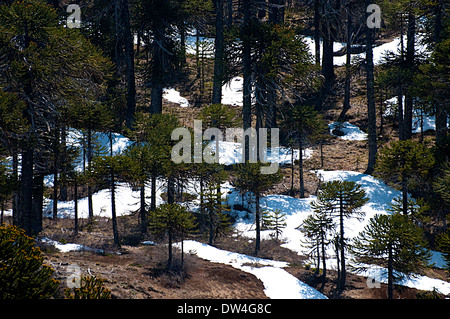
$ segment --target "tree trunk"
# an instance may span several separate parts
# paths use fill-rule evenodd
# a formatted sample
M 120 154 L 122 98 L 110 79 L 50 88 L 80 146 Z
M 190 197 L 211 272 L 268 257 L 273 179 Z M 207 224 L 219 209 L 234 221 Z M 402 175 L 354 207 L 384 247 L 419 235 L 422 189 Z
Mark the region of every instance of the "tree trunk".
M 87 188 L 88 194 L 88 216 L 89 222 L 92 222 L 94 217 L 93 210 L 93 206 L 92 195 L 93 191 L 92 190 L 91 182 L 90 181 Z M 93 156 L 92 147 L 92 134 L 91 129 L 89 124 L 87 135 L 88 133 L 87 140 L 87 154 L 88 166 L 90 166 L 92 161 Z
M 115 196 L 115 179 L 114 168 L 111 168 L 111 173 L 110 171 L 111 179 L 111 201 L 112 221 L 113 234 L 114 240 L 114 244 L 118 247 L 120 247 L 120 242 L 118 230 L 116 213 Z
M 345 83 L 344 96 L 343 109 L 339 117 L 339 121 L 344 121 L 346 112 L 350 109 L 351 79 L 351 57 L 352 35 L 352 25 L 351 10 L 348 6 L 347 11 L 347 35 L 346 54 L 345 77 Z
M 242 111 L 243 117 L 243 127 L 244 131 L 251 127 L 251 97 L 252 83 L 251 78 L 252 74 L 251 67 L 251 51 L 250 42 L 247 35 L 249 31 L 251 22 L 251 14 L 252 0 L 248 0 L 243 2 L 243 13 L 244 17 L 243 30 L 244 35 L 243 42 L 243 59 L 242 57 L 243 65 L 243 107 Z M 245 145 L 245 148 L 243 156 L 243 162 L 247 161 L 250 157 L 249 150 L 249 142 L 244 141 Z M 248 137 L 243 137 L 246 139 Z
M 408 214 L 408 189 L 406 180 L 403 180 L 401 184 L 402 184 L 402 211 L 405 216 Z M 403 178 L 405 178 L 404 176 Z
M 341 268 L 340 272 L 341 274 L 339 284 L 340 289 L 344 289 L 346 281 L 346 277 L 345 256 L 345 250 L 344 229 L 344 214 L 343 201 L 342 194 L 341 194 L 339 199 L 340 207 L 340 216 L 339 214 L 340 222 L 340 239 L 339 237 L 340 244 L 339 242 L 340 248 L 340 255 L 341 253 L 340 260 Z
M 156 173 L 154 172 L 152 172 L 151 181 L 151 200 L 150 209 L 151 211 L 155 211 L 156 209 L 156 181 L 157 183 Z
M 15 187 L 12 197 L 13 222 L 13 225 L 19 225 L 19 193 L 15 186 L 14 189 Z M 18 175 L 18 153 L 17 149 L 14 149 L 12 157 L 12 161 L 13 173 L 12 171 L 14 185 L 18 185 L 19 180 Z
M 67 134 L 66 127 L 65 123 L 63 123 L 61 129 L 61 140 L 62 158 L 62 162 L 63 160 L 60 176 L 59 196 L 61 201 L 67 201 L 68 196 L 67 183 L 67 177 L 70 163 L 69 163 L 67 151 Z
M 78 233 L 78 188 L 77 177 L 75 174 L 74 181 L 74 232 L 76 236 Z
M 394 281 L 393 272 L 393 258 L 392 245 L 390 242 L 388 245 L 388 299 L 393 299 L 393 290 L 394 286 L 393 281 Z
M 447 135 L 447 119 L 448 115 L 446 110 L 444 110 L 442 106 L 435 103 L 436 107 L 436 143 L 438 144 L 444 141 L 444 140 Z
M 224 67 L 223 59 L 224 49 L 224 14 L 223 10 L 224 4 L 224 0 L 215 0 L 216 10 L 216 24 L 215 51 L 214 68 L 213 89 L 212 100 L 212 104 L 220 104 L 222 97 L 222 86 Z
M 365 173 L 370 174 L 373 172 L 376 160 L 377 146 L 377 138 L 376 115 L 375 97 L 374 86 L 374 73 L 373 52 L 373 48 L 372 48 L 374 36 L 374 29 L 367 28 L 366 56 L 367 90 L 367 96 L 368 118 L 368 149 L 369 147 L 368 165 Z M 366 3 L 371 1 L 370 0 L 366 0 Z
M 167 268 L 171 270 L 173 257 L 172 245 L 173 239 L 172 231 L 173 230 L 169 229 L 168 234 L 168 259 Z
M 305 197 L 304 186 L 303 167 L 303 143 L 301 138 L 300 137 L 299 144 L 299 170 L 300 194 L 300 198 L 304 198 Z
M 324 234 L 322 231 L 321 237 L 322 259 L 323 275 L 323 279 L 325 282 L 326 274 L 326 258 L 325 241 Z
M 126 88 L 127 92 L 126 97 L 127 106 L 126 111 L 126 124 L 127 128 L 131 129 L 134 123 L 134 119 L 136 106 L 136 92 L 135 81 L 134 58 L 134 47 L 133 38 L 130 27 L 130 18 L 128 0 L 123 0 L 123 9 L 122 13 L 123 21 L 124 43 L 125 54 L 126 76 Z
M 154 38 L 152 47 L 153 57 L 153 64 L 151 80 L 151 98 L 150 113 L 155 114 L 162 113 L 162 97 L 163 89 L 164 67 L 164 51 L 163 46 L 165 42 L 165 28 L 162 22 L 158 23 L 154 22 L 154 26 L 153 30 Z
M 398 89 L 397 87 L 398 115 L 398 123 L 399 127 L 398 132 L 400 141 L 401 140 L 405 140 L 404 133 L 405 129 L 404 128 L 404 115 L 403 108 L 404 110 L 403 103 L 403 90 L 402 85 L 399 85 Z
M 214 235 L 215 222 L 214 219 L 214 213 L 213 209 L 209 209 L 209 242 L 208 240 L 209 245 L 213 245 Z
M 54 155 L 53 170 L 54 179 L 53 186 L 53 219 L 55 220 L 57 219 L 58 203 L 58 196 L 59 180 L 58 178 L 60 153 L 59 149 L 59 129 L 58 125 L 55 129 Z
M 140 187 L 140 213 L 141 221 L 140 219 L 141 227 L 141 233 L 142 235 L 147 233 L 147 213 L 145 207 L 145 182 L 143 181 Z
M 408 17 L 407 40 L 406 63 L 406 67 L 410 72 L 409 76 L 411 77 L 414 69 L 414 61 L 415 39 L 415 35 L 416 25 L 415 18 L 414 14 L 409 13 Z M 404 139 L 412 139 L 412 131 L 413 103 L 413 98 L 411 92 L 409 92 L 409 83 L 406 91 L 405 98 L 404 123 Z
M 315 0 L 314 3 L 314 33 L 315 53 L 315 64 L 320 67 L 320 26 L 321 22 L 320 17 L 320 0 Z
M 32 227 L 32 209 L 33 187 L 33 166 L 34 158 L 33 153 L 34 151 L 32 147 L 28 147 L 22 151 L 22 162 L 21 175 L 19 195 L 18 224 L 20 228 L 24 229 L 27 235 L 34 235 Z
M 169 204 L 173 204 L 175 201 L 175 180 L 173 176 L 169 176 L 167 179 L 167 201 Z
M 260 205 L 259 207 L 260 201 L 260 194 L 258 193 L 255 194 L 256 200 L 255 218 L 256 230 L 255 250 L 255 255 L 256 257 L 259 253 L 260 249 Z
M 291 151 L 291 189 L 290 187 L 291 196 L 293 196 L 295 192 L 294 189 L 294 148 L 292 144 Z
M 231 26 L 233 22 L 233 0 L 227 0 L 227 23 L 226 21 L 227 26 Z
M 335 79 L 334 67 L 333 48 L 333 40 L 331 34 L 329 34 L 329 31 L 325 31 L 325 36 L 323 40 L 322 59 L 322 74 L 325 78 L 325 82 L 324 87 L 325 85 L 326 90 L 330 89 Z
M 42 231 L 42 213 L 43 209 L 44 189 L 43 183 L 44 183 L 44 174 L 37 174 L 33 179 L 33 192 L 31 220 L 32 224 L 31 226 L 33 235 Z

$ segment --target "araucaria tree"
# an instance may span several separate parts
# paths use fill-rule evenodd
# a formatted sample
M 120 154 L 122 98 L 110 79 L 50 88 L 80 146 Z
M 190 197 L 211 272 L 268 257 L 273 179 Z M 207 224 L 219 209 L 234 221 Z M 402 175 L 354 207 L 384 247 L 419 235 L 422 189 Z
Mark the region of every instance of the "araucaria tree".
M 376 165 L 376 173 L 388 183 L 402 191 L 403 212 L 406 216 L 408 209 L 408 190 L 420 181 L 423 181 L 434 164 L 434 158 L 430 150 L 420 143 L 410 140 L 404 140 L 391 143 L 390 147 L 386 147 L 381 150 L 378 155 Z
M 56 11 L 43 0 L 26 0 L 0 5 L 0 89 L 16 93 L 21 101 L 25 103 L 24 116 L 30 128 L 21 136 L 20 152 L 22 157 L 21 180 L 19 185 L 17 215 L 13 219 L 29 234 L 34 234 L 42 229 L 40 211 L 42 196 L 33 192 L 33 184 L 39 183 L 42 188 L 44 170 L 38 158 L 45 158 L 46 150 L 50 149 L 52 132 L 60 115 L 61 107 L 82 103 L 94 103 L 104 91 L 104 81 L 112 66 L 105 57 L 75 29 L 65 28 L 60 22 Z
M 315 140 L 320 134 L 326 130 L 326 126 L 321 115 L 310 106 L 306 105 L 297 105 L 288 109 L 286 113 L 286 118 L 284 125 L 289 135 L 295 142 L 299 149 L 299 171 L 300 197 L 305 198 L 305 193 L 303 173 L 303 151 L 307 142 Z M 291 170 L 295 170 L 293 166 Z M 294 176 L 293 172 L 291 176 Z
M 423 231 L 406 216 L 396 213 L 389 215 L 385 215 L 379 214 L 369 220 L 368 224 L 355 240 L 351 248 L 354 255 L 355 261 L 359 264 L 355 268 L 359 271 L 365 270 L 368 264 L 376 264 L 387 268 L 388 276 L 388 298 L 392 300 L 393 296 L 394 283 L 405 275 L 407 276 L 421 268 L 426 266 L 430 256 L 429 252 L 425 248 L 427 242 L 424 237 Z
M 275 184 L 282 179 L 282 175 L 279 170 L 274 174 L 262 174 L 261 169 L 262 165 L 261 162 L 253 163 L 248 162 L 244 164 L 238 164 L 236 167 L 236 177 L 232 182 L 233 186 L 240 190 L 241 193 L 250 192 L 255 195 L 255 219 L 256 229 L 255 252 L 255 257 L 260 252 L 260 236 L 261 224 L 260 201 L 261 196 Z
M 331 181 L 324 184 L 316 200 L 311 203 L 312 208 L 315 210 L 316 214 L 322 214 L 327 215 L 334 219 L 338 220 L 339 229 L 337 242 L 339 247 L 340 255 L 338 258 L 340 262 L 340 268 L 338 272 L 338 281 L 340 289 L 344 288 L 346 280 L 346 273 L 345 252 L 347 244 L 345 237 L 345 228 L 344 221 L 349 218 L 356 217 L 363 217 L 365 212 L 361 211 L 361 207 L 368 202 L 369 198 L 367 197 L 365 192 L 360 185 L 352 181 Z
M 162 235 L 166 234 L 168 238 L 168 255 L 167 268 L 171 270 L 173 258 L 173 249 L 172 251 L 173 241 L 177 236 L 184 240 L 185 235 L 191 231 L 195 226 L 193 215 L 188 212 L 185 207 L 178 204 L 171 204 L 167 203 L 160 206 L 154 211 L 151 212 L 149 218 L 150 221 L 149 226 L 150 230 L 156 234 Z
M 326 275 L 326 248 L 331 242 L 331 233 L 335 226 L 331 217 L 328 211 L 324 209 L 315 209 L 313 214 L 309 215 L 304 221 L 300 228 L 300 229 L 305 235 L 307 239 L 307 243 L 311 249 L 312 255 L 315 250 L 317 253 L 317 272 L 320 268 L 320 261 L 322 261 L 322 270 L 323 268 L 322 278 L 325 279 Z
M 50 267 L 44 264 L 44 257 L 39 248 L 36 247 L 34 239 L 25 235 L 24 231 L 14 226 L 6 226 L 0 225 L 0 299 L 40 299 L 49 298 L 55 294 L 59 286 L 59 281 L 52 278 L 54 270 Z

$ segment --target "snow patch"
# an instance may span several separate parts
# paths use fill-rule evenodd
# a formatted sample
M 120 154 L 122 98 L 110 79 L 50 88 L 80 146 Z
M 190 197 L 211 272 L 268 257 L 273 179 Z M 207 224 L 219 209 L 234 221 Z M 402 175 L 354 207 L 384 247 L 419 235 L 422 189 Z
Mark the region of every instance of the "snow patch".
M 337 136 L 342 139 L 345 140 L 355 140 L 360 141 L 367 140 L 368 134 L 361 131 L 359 127 L 348 122 L 341 123 L 337 122 L 336 122 L 329 124 L 329 130 L 331 135 Z M 344 135 L 340 136 L 332 132 L 336 129 L 339 129 Z
M 184 97 L 182 97 L 178 91 L 172 88 L 164 88 L 163 91 L 163 98 L 169 101 L 180 105 L 180 107 L 189 107 L 190 105 L 188 100 Z
M 104 253 L 104 251 L 100 249 L 96 249 L 83 245 L 71 243 L 63 244 L 57 241 L 51 239 L 47 237 L 44 237 L 40 239 L 41 242 L 54 246 L 57 250 L 61 252 L 82 251 L 91 251 L 99 253 Z
M 295 277 L 281 268 L 289 266 L 287 262 L 277 261 L 259 258 L 219 249 L 206 244 L 191 240 L 186 240 L 183 244 L 186 251 L 210 262 L 227 264 L 233 267 L 252 274 L 262 281 L 265 287 L 264 291 L 267 296 L 272 299 L 327 299 L 327 297 L 308 285 L 300 281 Z M 177 242 L 176 246 L 180 248 L 181 244 Z

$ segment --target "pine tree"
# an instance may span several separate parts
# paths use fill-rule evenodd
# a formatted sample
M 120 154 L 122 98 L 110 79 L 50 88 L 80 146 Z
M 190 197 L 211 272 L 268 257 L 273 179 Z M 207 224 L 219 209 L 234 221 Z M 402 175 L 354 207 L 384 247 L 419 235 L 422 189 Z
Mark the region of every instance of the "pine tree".
M 377 145 L 376 115 L 375 99 L 374 84 L 374 74 L 373 51 L 373 46 L 375 30 L 371 28 L 367 28 L 366 37 L 366 77 L 367 99 L 368 121 L 368 146 L 369 150 L 368 159 L 368 165 L 365 173 L 370 174 L 373 172 L 376 161 Z M 368 6 L 373 2 L 370 0 L 365 0 L 366 6 Z
M 420 180 L 424 179 L 434 164 L 434 159 L 431 151 L 422 144 L 411 140 L 391 142 L 390 147 L 383 148 L 378 155 L 376 165 L 376 174 L 380 176 L 384 180 L 398 189 L 402 189 L 403 212 L 406 216 L 408 208 L 408 189 Z
M 171 204 L 167 203 L 160 206 L 154 211 L 150 212 L 149 226 L 150 230 L 156 234 L 160 235 L 167 234 L 168 238 L 168 257 L 167 268 L 171 270 L 173 259 L 173 254 L 172 249 L 173 241 L 179 236 L 181 236 L 181 240 L 184 240 L 184 236 L 196 226 L 192 215 L 186 209 L 186 208 L 178 204 Z
M 260 252 L 260 236 L 261 224 L 260 201 L 261 196 L 267 191 L 276 183 L 282 179 L 282 175 L 280 171 L 274 174 L 261 174 L 261 162 L 253 163 L 248 162 L 244 164 L 236 164 L 236 174 L 235 178 L 232 182 L 232 185 L 238 189 L 243 193 L 248 192 L 252 192 L 255 196 L 256 201 L 255 206 L 255 219 L 256 229 L 255 252 L 255 257 Z
M 33 196 L 33 170 L 38 167 L 37 158 L 50 146 L 49 129 L 54 127 L 58 117 L 60 105 L 72 105 L 89 101 L 95 101 L 103 91 L 104 80 L 110 73 L 111 65 L 106 58 L 75 29 L 64 28 L 59 22 L 56 11 L 42 0 L 26 0 L 0 6 L 0 62 L 5 70 L 0 75 L 0 85 L 2 89 L 7 86 L 10 92 L 15 92 L 26 105 L 24 114 L 30 127 L 22 136 L 24 143 L 21 148 L 22 162 L 21 181 L 19 187 L 19 198 L 16 221 L 18 225 L 24 228 L 28 234 L 34 234 L 42 229 L 39 205 L 43 204 L 40 196 Z M 42 189 L 42 177 L 45 172 L 40 170 L 39 174 L 39 189 Z
M 332 219 L 328 211 L 321 209 L 315 209 L 313 214 L 309 215 L 304 221 L 302 225 L 300 226 L 300 230 L 304 233 L 307 239 L 307 243 L 312 252 L 317 250 L 317 272 L 320 268 L 320 260 L 322 261 L 323 279 L 325 279 L 326 275 L 326 248 L 331 242 L 331 237 L 330 239 L 331 231 L 336 227 L 333 223 Z
M 286 213 L 283 213 L 280 209 L 276 209 L 267 213 L 269 214 L 268 218 L 269 220 L 267 229 L 269 230 L 273 230 L 274 232 L 276 241 L 279 241 L 279 238 L 283 232 L 283 230 L 287 225 L 285 219 L 286 221 Z
M 359 217 L 365 214 L 361 211 L 361 207 L 368 202 L 369 198 L 367 198 L 364 189 L 362 189 L 361 185 L 351 181 L 331 181 L 324 184 L 323 185 L 317 199 L 311 203 L 311 207 L 316 211 L 322 214 L 328 214 L 334 219 L 338 219 L 339 230 L 337 243 L 340 251 L 340 270 L 338 274 L 339 286 L 341 290 L 345 287 L 346 277 L 346 266 L 345 251 L 347 248 L 347 242 L 345 236 L 345 227 L 344 220 L 353 217 Z
M 135 190 L 140 189 L 140 218 L 141 234 L 145 234 L 147 231 L 147 210 L 145 188 L 146 183 L 151 177 L 151 171 L 155 163 L 156 158 L 157 155 L 152 152 L 152 148 L 147 144 L 137 142 L 125 150 L 122 155 L 123 165 L 123 171 L 119 173 L 130 185 Z
M 304 188 L 303 167 L 303 151 L 307 142 L 316 140 L 320 134 L 326 130 L 326 127 L 322 117 L 314 110 L 312 106 L 301 105 L 297 105 L 288 109 L 286 113 L 286 118 L 284 126 L 290 136 L 295 140 L 299 150 L 299 183 L 300 197 L 305 198 Z
M 213 245 L 214 241 L 218 234 L 222 232 L 222 229 L 227 229 L 227 218 L 223 212 L 229 209 L 222 202 L 221 198 L 223 194 L 221 192 L 217 192 L 217 185 L 214 183 L 210 183 L 206 188 L 201 195 L 202 199 L 200 205 L 200 209 L 207 217 L 207 223 L 209 230 L 209 237 L 208 241 L 209 245 Z
M 425 266 L 430 257 L 429 253 L 425 247 L 427 242 L 424 238 L 423 231 L 405 216 L 395 213 L 391 215 L 385 215 L 379 214 L 369 220 L 369 224 L 364 229 L 355 239 L 351 249 L 359 266 L 354 267 L 359 271 L 367 269 L 367 264 L 376 264 L 387 268 L 388 274 L 388 298 L 392 300 L 393 296 L 394 283 L 402 278 L 403 274 L 407 276 Z
M 118 230 L 116 209 L 115 200 L 116 178 L 118 174 L 123 168 L 123 163 L 121 155 L 116 155 L 114 156 L 110 155 L 108 156 L 100 156 L 95 158 L 92 164 L 89 168 L 89 174 L 93 179 L 98 180 L 102 179 L 109 185 L 111 193 L 111 209 L 112 215 L 111 215 L 113 235 L 114 239 L 114 244 L 120 248 L 120 239 Z

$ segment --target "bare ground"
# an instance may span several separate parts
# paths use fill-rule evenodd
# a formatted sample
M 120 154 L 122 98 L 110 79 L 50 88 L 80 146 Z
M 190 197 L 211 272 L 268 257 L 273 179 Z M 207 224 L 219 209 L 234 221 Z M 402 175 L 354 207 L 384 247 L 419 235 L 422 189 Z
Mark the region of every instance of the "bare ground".
M 79 243 L 94 248 L 103 249 L 103 253 L 86 251 L 61 253 L 48 245 L 39 243 L 45 257 L 45 263 L 55 268 L 55 278 L 61 280 L 62 286 L 56 298 L 64 298 L 63 289 L 66 285 L 67 277 L 71 275 L 68 265 L 79 265 L 82 275 L 93 275 L 105 279 L 104 285 L 111 290 L 113 298 L 130 299 L 206 299 L 210 298 L 223 299 L 265 299 L 264 286 L 254 275 L 243 272 L 230 266 L 206 261 L 184 252 L 184 266 L 181 266 L 181 251 L 174 249 L 174 267 L 172 271 L 166 270 L 167 254 L 167 247 L 162 240 L 161 245 L 151 246 L 139 244 L 141 240 L 156 239 L 148 236 L 142 239 L 138 234 L 137 216 L 119 217 L 119 225 L 123 244 L 121 248 L 114 248 L 111 227 L 111 222 L 107 219 L 96 219 L 92 225 L 88 225 L 86 221 L 81 221 L 82 226 L 78 236 L 72 233 L 72 220 L 45 220 L 45 230 L 41 235 L 66 243 Z M 304 262 L 306 258 L 280 246 L 280 242 L 269 240 L 262 241 L 260 257 L 270 259 L 288 261 L 290 266 L 285 269 L 300 280 L 321 291 L 330 298 L 347 299 L 385 299 L 387 295 L 387 287 L 383 284 L 378 288 L 368 288 L 367 278 L 347 273 L 347 285 L 344 291 L 337 290 L 335 271 L 328 270 L 325 285 L 314 272 L 314 268 Z M 236 236 L 227 236 L 217 240 L 216 244 L 217 248 L 253 255 L 254 243 L 247 238 Z M 394 298 L 416 299 L 419 290 L 403 287 L 396 287 Z M 428 270 L 427 275 L 448 281 L 447 273 L 442 270 Z M 195 235 L 194 239 L 203 241 L 202 235 Z

